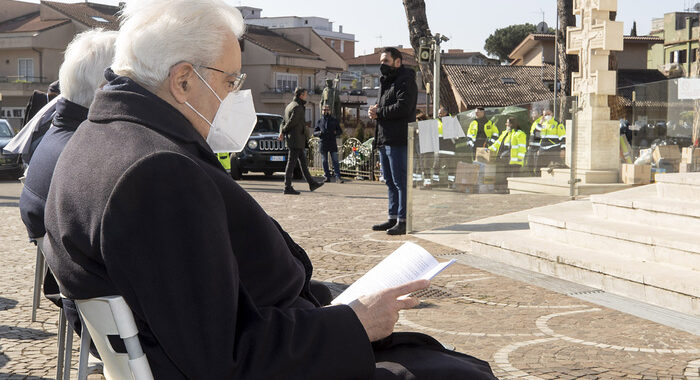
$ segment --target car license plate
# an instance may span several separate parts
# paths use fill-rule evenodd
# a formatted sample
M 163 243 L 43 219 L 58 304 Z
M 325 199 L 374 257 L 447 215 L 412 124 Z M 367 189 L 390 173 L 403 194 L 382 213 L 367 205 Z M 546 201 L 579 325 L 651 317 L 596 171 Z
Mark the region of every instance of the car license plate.
M 286 157 L 284 156 L 270 156 L 270 161 L 285 161 Z

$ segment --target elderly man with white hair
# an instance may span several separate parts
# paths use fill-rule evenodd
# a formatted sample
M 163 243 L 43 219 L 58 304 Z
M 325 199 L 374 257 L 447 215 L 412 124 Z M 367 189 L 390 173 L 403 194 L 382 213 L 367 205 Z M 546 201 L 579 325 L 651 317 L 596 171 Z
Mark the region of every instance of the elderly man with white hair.
M 309 287 L 313 268 L 307 255 L 222 168 L 213 152 L 239 149 L 251 131 L 256 118 L 247 91 L 239 91 L 242 84 L 240 39 L 245 27 L 239 11 L 220 0 L 141 0 L 126 3 L 112 69 L 105 74 L 109 82 L 97 95 L 86 121 L 72 138 L 58 161 L 47 204 L 45 249 L 47 261 L 61 283 L 61 291 L 73 300 L 120 294 L 133 311 L 144 351 L 156 379 L 247 379 L 470 378 L 494 378 L 487 363 L 466 355 L 445 351 L 434 339 L 420 334 L 392 334 L 399 310 L 416 306 L 417 300 L 400 296 L 428 286 L 428 281 L 418 281 L 362 297 L 353 304 L 323 307 Z
M 22 219 L 27 229 L 30 240 L 35 240 L 44 236 L 45 232 L 44 221 L 45 206 L 54 169 L 59 156 L 67 143 L 82 122 L 87 119 L 88 109 L 92 102 L 96 91 L 105 82 L 104 71 L 111 64 L 114 54 L 114 47 L 117 31 L 90 30 L 77 35 L 67 47 L 62 65 L 59 70 L 59 79 L 62 84 L 62 94 L 56 103 L 52 124 L 36 148 L 29 166 L 20 199 L 19 206 Z M 58 286 L 51 272 L 47 272 L 44 281 L 44 294 L 53 302 L 64 309 L 67 319 L 80 335 L 80 321 L 74 303 L 69 300 L 61 301 Z

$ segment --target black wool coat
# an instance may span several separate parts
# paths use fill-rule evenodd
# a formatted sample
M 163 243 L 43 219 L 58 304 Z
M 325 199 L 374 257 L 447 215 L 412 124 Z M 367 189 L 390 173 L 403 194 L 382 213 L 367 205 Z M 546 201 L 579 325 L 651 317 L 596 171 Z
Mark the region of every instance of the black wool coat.
M 30 162 L 20 199 L 19 205 L 21 217 L 27 229 L 30 240 L 43 237 L 45 233 L 44 222 L 44 210 L 54 169 L 59 156 L 67 143 L 80 124 L 87 118 L 88 109 L 61 97 L 56 103 L 52 127 L 46 132 L 33 155 L 34 159 Z
M 87 119 L 68 142 L 57 164 L 46 207 L 46 236 L 44 246 L 47 262 L 61 284 L 61 290 L 68 298 L 79 299 L 121 294 L 134 313 L 142 344 L 156 379 L 307 379 L 370 378 L 375 368 L 373 352 L 363 327 L 349 306 L 320 307 L 310 292 L 311 261 L 268 214 L 227 174 L 205 142 L 181 113 L 131 80 L 108 72 L 109 85 L 97 94 Z
M 377 119 L 377 124 L 375 130 L 375 146 L 380 147 L 385 145 L 392 146 L 407 146 L 407 133 L 408 123 L 415 121 L 415 114 L 417 99 L 417 87 L 415 77 L 415 70 L 402 66 L 387 76 L 383 76 L 380 80 L 380 96 L 378 100 Z

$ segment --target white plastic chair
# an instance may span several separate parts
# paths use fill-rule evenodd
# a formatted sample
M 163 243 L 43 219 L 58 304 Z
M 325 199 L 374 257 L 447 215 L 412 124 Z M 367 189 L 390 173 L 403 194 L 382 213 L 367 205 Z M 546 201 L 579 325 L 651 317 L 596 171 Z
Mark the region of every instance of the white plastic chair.
M 131 311 L 129 307 L 121 296 L 110 296 L 81 300 L 75 300 L 83 325 L 81 344 L 79 372 L 79 379 L 85 378 L 85 371 L 91 337 L 104 363 L 104 375 L 107 380 L 152 380 L 153 376 L 149 364 L 138 339 L 138 331 Z M 123 340 L 127 350 L 127 354 L 116 353 L 108 339 L 108 335 L 117 335 Z

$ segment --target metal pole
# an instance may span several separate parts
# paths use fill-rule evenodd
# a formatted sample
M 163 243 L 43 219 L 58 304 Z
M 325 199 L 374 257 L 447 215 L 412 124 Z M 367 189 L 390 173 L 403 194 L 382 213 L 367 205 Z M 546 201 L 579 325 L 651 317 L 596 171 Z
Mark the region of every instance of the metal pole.
M 417 123 L 408 123 L 407 157 L 406 196 L 406 231 L 409 233 L 413 232 L 412 217 L 413 180 L 414 162 L 414 139 L 417 127 Z
M 555 34 L 555 45 L 554 78 L 554 94 L 553 115 L 556 120 L 563 120 L 557 113 L 557 103 L 558 87 L 557 85 L 559 77 L 558 73 L 559 53 L 558 37 L 559 31 L 559 18 L 558 16 L 559 12 L 559 8 L 557 3 L 557 16 Z
M 566 126 L 571 129 L 570 135 L 572 141 L 567 141 L 566 143 L 567 147 L 565 148 L 570 150 L 571 157 L 570 168 L 570 177 L 569 181 L 570 189 L 570 196 L 572 200 L 575 199 L 576 191 L 576 185 L 579 181 L 576 174 L 576 168 L 577 164 L 576 159 L 576 139 L 578 116 L 578 97 L 572 99 L 571 109 L 572 111 L 572 122 L 570 126 Z
M 687 29 L 688 27 L 688 36 L 687 53 L 686 57 L 687 69 L 687 77 L 691 77 L 691 63 L 692 41 L 692 27 L 691 20 L 690 16 L 685 18 Z
M 433 45 L 434 47 L 434 58 L 433 83 L 434 81 L 433 90 L 433 96 L 434 100 L 433 107 L 433 118 L 437 120 L 439 111 L 440 101 L 440 39 L 439 34 L 434 37 Z

